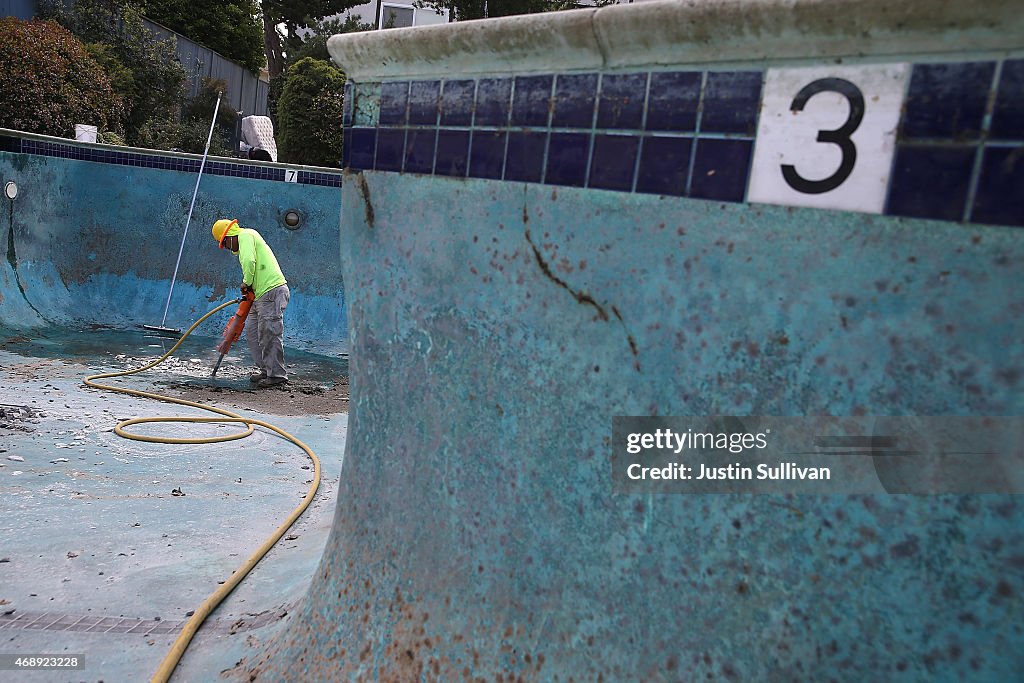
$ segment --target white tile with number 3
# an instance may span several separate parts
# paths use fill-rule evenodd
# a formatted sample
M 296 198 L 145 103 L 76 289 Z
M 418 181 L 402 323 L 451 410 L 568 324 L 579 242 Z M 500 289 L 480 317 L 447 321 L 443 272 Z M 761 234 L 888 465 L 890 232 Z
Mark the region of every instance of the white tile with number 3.
M 900 115 L 910 69 L 908 63 L 778 69 L 767 70 L 747 200 L 753 202 L 880 213 L 884 208 Z

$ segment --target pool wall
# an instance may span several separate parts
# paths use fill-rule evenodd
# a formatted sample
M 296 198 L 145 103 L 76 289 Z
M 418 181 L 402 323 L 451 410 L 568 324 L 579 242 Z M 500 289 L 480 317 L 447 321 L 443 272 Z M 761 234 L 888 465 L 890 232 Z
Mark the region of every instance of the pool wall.
M 236 667 L 239 680 L 510 681 L 1004 681 L 1021 677 L 1022 509 L 1014 496 L 615 494 L 609 465 L 613 415 L 1020 415 L 1024 409 L 1024 213 L 1021 209 L 1024 19 L 1011 2 L 860 2 L 662 2 L 332 37 L 329 50 L 349 76 L 341 241 L 353 347 L 350 429 L 333 531 L 309 593 L 284 633 Z
M 182 253 L 165 326 L 184 329 L 220 302 L 237 296 L 242 274 L 236 257 L 217 248 L 210 231 L 214 219 L 236 216 L 244 226 L 258 229 L 274 250 L 293 293 L 286 317 L 286 343 L 312 350 L 337 350 L 345 347 L 347 320 L 339 259 L 340 171 L 210 157 L 205 165 L 186 239 L 182 243 L 202 156 L 96 145 L 0 130 L 0 183 L 16 182 L 19 193 L 13 202 L 4 197 L 0 268 L 0 323 L 12 328 L 37 329 L 52 325 L 71 327 L 109 326 L 117 329 L 161 324 L 180 248 Z M 226 317 L 201 328 L 200 334 L 219 335 Z M 288 229 L 283 217 L 292 209 L 301 217 L 297 230 Z

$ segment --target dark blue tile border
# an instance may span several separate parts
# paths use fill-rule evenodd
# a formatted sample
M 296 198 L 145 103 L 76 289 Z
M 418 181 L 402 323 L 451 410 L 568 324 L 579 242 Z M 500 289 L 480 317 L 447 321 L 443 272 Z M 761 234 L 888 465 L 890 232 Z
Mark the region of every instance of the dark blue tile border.
M 547 133 L 527 132 L 510 132 L 508 136 L 508 143 L 505 164 L 504 179 L 513 181 L 540 182 L 543 176 L 547 137 Z
M 587 129 L 591 127 L 594 117 L 594 112 L 598 80 L 597 74 L 558 75 L 555 84 L 555 93 L 552 109 L 552 128 L 580 128 Z
M 504 126 L 508 125 L 511 103 L 512 81 L 507 78 L 502 79 L 482 79 L 478 82 L 475 97 L 475 113 L 474 126 Z
M 353 168 L 351 152 L 353 143 L 353 131 L 351 127 L 345 127 L 343 130 L 343 143 L 342 168 Z
M 642 126 L 648 74 L 644 73 L 612 75 L 602 75 L 596 127 L 600 129 L 640 129 Z
M 472 80 L 444 81 L 440 102 L 440 126 L 470 126 L 472 122 L 476 83 Z
M 752 136 L 756 133 L 757 119 L 760 106 L 763 76 L 761 72 L 708 72 L 704 90 L 700 128 L 701 132 L 739 133 Z
M 978 189 L 973 208 L 971 220 L 977 222 L 1024 227 L 1024 145 L 1012 147 L 991 147 L 984 150 Z
M 403 81 L 382 84 L 380 99 L 380 108 L 378 118 L 380 126 L 395 125 L 400 126 L 405 125 L 408 106 L 409 82 Z
M 114 165 L 198 173 L 201 166 L 204 174 L 285 182 L 285 169 L 279 167 L 208 159 L 204 167 L 201 159 L 196 159 L 163 155 L 157 152 L 149 153 L 122 151 L 90 146 L 79 143 L 62 143 L 12 136 L 0 136 L 0 151 L 46 156 Z M 344 141 L 345 157 L 338 162 L 354 168 L 366 162 L 360 153 L 365 153 L 366 143 L 370 142 L 370 159 L 371 163 L 375 129 L 346 128 Z M 338 173 L 318 172 L 298 170 L 297 183 L 302 184 L 341 187 L 342 175 L 339 168 Z
M 974 62 L 946 64 L 918 64 L 913 67 L 905 108 L 901 132 L 903 140 L 913 139 L 972 140 L 979 137 L 995 67 L 995 62 Z
M 408 121 L 410 125 L 436 125 L 438 120 L 440 85 L 440 81 L 417 81 L 411 83 L 408 97 L 409 101 Z
M 894 161 L 886 213 L 900 216 L 958 221 L 963 217 L 976 152 L 973 146 L 948 146 L 898 145 Z
M 21 153 L 22 139 L 17 137 L 5 136 L 0 135 L 0 151 L 16 153 Z
M 698 72 L 658 72 L 651 74 L 648 98 L 647 115 L 645 129 L 652 131 L 668 131 L 689 132 L 695 130 L 700 99 L 702 74 Z
M 469 156 L 470 132 L 465 130 L 451 130 L 443 129 L 438 132 L 435 174 L 453 177 L 465 177 L 469 164 Z
M 373 169 L 383 171 L 402 171 L 404 160 L 406 131 L 403 127 L 399 129 L 381 129 L 377 131 L 377 139 L 376 150 Z
M 549 141 L 545 179 L 545 183 L 559 185 L 581 187 L 585 184 L 588 165 L 590 136 L 583 133 L 551 133 Z
M 407 133 L 403 167 L 405 172 L 428 174 L 433 172 L 434 161 L 437 136 L 437 131 L 432 129 L 428 130 L 422 129 L 409 129 Z
M 506 148 L 507 133 L 503 131 L 478 131 L 472 131 L 472 147 L 468 172 L 469 177 L 492 179 L 502 179 Z
M 343 98 L 343 126 L 346 127 L 353 125 L 353 103 L 354 99 L 353 94 L 354 90 L 351 82 L 346 82 L 344 87 Z
M 588 187 L 611 190 L 628 191 L 632 190 L 634 171 L 639 150 L 639 137 L 624 135 L 596 135 L 594 139 Z
M 691 138 L 650 136 L 642 139 L 639 170 L 637 175 L 636 192 L 680 196 L 685 193 L 693 142 Z
M 1024 59 L 1006 61 L 1003 66 L 998 86 L 990 136 L 994 139 L 1001 139 L 1020 140 L 1024 139 Z
M 517 76 L 514 80 L 514 90 L 511 119 L 511 126 L 547 126 L 551 106 L 551 97 L 553 76 L 547 75 L 539 76 Z
M 351 93 L 380 93 L 379 121 L 373 122 L 373 101 L 345 121 L 359 120 L 375 128 L 345 127 L 345 165 L 470 177 L 688 197 L 741 203 L 746 196 L 766 72 L 756 70 L 655 70 L 629 73 L 520 74 L 503 77 L 354 84 Z M 972 220 L 1017 225 L 1023 220 L 1015 200 L 997 204 L 998 194 L 1021 195 L 1017 154 L 1001 150 L 1024 148 L 1024 59 L 913 64 L 899 124 L 884 213 L 952 221 Z M 430 137 L 415 133 L 422 129 L 437 132 L 434 156 L 427 160 Z
M 746 188 L 753 148 L 753 142 L 748 140 L 701 138 L 696 141 L 696 150 L 690 186 L 689 197 L 734 202 L 742 202 L 745 196 Z

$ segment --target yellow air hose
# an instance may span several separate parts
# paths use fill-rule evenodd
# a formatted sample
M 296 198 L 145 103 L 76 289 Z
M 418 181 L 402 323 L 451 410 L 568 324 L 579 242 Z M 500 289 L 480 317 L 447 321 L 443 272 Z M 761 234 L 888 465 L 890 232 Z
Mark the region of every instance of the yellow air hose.
M 321 464 L 314 452 L 303 442 L 276 426 L 264 421 L 248 418 L 226 410 L 199 403 L 148 392 L 97 383 L 93 380 L 136 374 L 154 367 L 172 355 L 186 338 L 206 319 L 226 307 L 240 302 L 236 299 L 222 304 L 204 315 L 191 326 L 171 349 L 155 361 L 135 370 L 91 375 L 82 380 L 89 387 L 185 405 L 217 413 L 222 417 L 183 417 L 179 416 L 139 418 L 122 421 L 115 426 L 115 432 L 124 438 L 155 443 L 192 444 L 217 443 L 246 437 L 253 433 L 255 425 L 271 430 L 301 448 L 314 463 L 313 481 L 303 500 L 251 556 L 213 593 L 195 611 L 185 624 L 151 681 L 155 683 L 168 681 L 192 639 L 204 621 L 269 551 L 310 505 L 321 481 Z M 233 422 L 246 424 L 247 430 L 226 435 L 204 438 L 173 438 L 155 437 L 133 434 L 124 430 L 127 426 L 149 422 L 181 422 L 204 423 Z

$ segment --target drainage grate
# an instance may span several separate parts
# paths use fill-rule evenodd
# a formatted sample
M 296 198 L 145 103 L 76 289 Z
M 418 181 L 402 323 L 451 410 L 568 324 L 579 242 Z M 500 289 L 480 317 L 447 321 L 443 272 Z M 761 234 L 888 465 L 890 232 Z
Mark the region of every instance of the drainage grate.
M 180 631 L 186 622 L 182 620 L 173 621 L 122 617 L 69 615 L 50 612 L 35 613 L 27 612 L 0 614 L 0 630 L 53 631 L 70 631 L 77 632 L 154 635 L 170 634 Z M 253 614 L 247 614 L 234 620 L 218 619 L 208 619 L 202 627 L 202 631 L 232 634 L 259 628 L 282 618 L 288 614 L 290 606 Z

